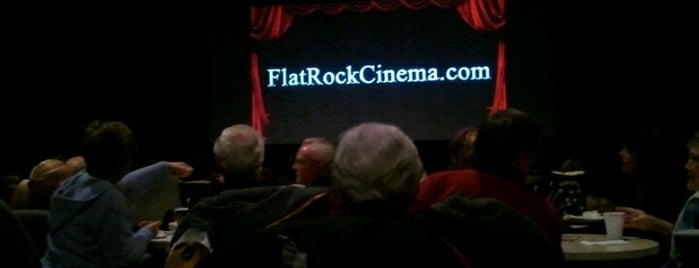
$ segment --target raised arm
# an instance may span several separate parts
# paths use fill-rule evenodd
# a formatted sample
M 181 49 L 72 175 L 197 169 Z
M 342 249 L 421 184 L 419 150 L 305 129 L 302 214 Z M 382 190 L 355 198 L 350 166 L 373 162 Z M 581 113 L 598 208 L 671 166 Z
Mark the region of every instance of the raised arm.
M 122 178 L 118 185 L 122 190 L 127 198 L 131 200 L 160 185 L 166 182 L 170 179 L 181 179 L 189 177 L 194 169 L 191 166 L 184 162 L 170 162 L 163 161 L 132 171 Z
M 652 231 L 666 236 L 670 236 L 674 228 L 674 224 L 664 220 L 651 215 L 647 214 L 642 210 L 628 207 L 616 207 L 616 210 L 626 213 L 625 218 L 624 227 L 626 228 L 642 230 L 647 231 Z

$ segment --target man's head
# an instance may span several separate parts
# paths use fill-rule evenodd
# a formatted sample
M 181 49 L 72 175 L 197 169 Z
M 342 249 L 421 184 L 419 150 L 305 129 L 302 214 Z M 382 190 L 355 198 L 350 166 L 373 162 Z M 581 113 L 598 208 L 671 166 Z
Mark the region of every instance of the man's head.
M 360 124 L 351 128 L 343 133 L 338 144 L 333 165 L 334 186 L 343 194 L 349 206 L 356 206 L 362 204 L 380 207 L 389 203 L 395 203 L 390 205 L 400 211 L 404 210 L 416 195 L 418 184 L 424 172 L 423 166 L 416 147 L 412 140 L 396 126 L 382 123 L 372 122 Z
M 294 163 L 292 167 L 295 171 L 296 175 L 296 182 L 305 185 L 327 185 L 330 183 L 329 178 L 331 174 L 331 166 L 335 151 L 334 145 L 327 140 L 321 137 L 313 137 L 305 139 L 296 154 Z
M 536 120 L 521 111 L 514 109 L 507 109 L 498 111 L 489 116 L 485 123 L 478 129 L 478 137 L 475 141 L 473 158 L 474 164 L 474 168 L 481 171 L 504 177 L 510 179 L 523 182 L 529 174 L 536 158 L 537 151 L 542 141 L 543 135 L 543 128 Z
M 128 172 L 132 163 L 133 154 L 136 148 L 135 138 L 133 133 L 124 123 L 117 121 L 103 121 L 97 120 L 89 124 L 84 133 L 82 144 L 82 154 L 89 174 L 96 177 L 106 179 L 115 182 Z
M 263 138 L 260 133 L 249 125 L 241 124 L 237 124 L 226 128 L 221 133 L 215 143 L 213 149 L 217 165 L 225 177 L 232 174 L 242 174 L 246 175 L 253 174 L 259 171 L 264 160 L 264 149 L 265 143 Z

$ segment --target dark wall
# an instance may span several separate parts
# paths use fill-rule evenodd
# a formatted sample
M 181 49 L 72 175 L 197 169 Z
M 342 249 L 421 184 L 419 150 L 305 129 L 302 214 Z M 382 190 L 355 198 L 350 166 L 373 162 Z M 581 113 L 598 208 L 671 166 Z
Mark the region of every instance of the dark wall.
M 693 131 L 699 129 L 699 122 L 696 115 L 696 99 L 693 87 L 693 68 L 683 65 L 696 54 L 694 43 L 686 38 L 689 28 L 688 7 L 681 5 L 630 6 L 626 3 L 605 3 L 601 5 L 591 5 L 579 2 L 558 1 L 558 24 L 555 30 L 558 41 L 555 63 L 556 90 L 560 91 L 557 124 L 562 142 L 572 153 L 607 161 L 599 164 L 616 170 L 619 133 L 633 129 L 656 129 L 676 145 L 682 146 Z
M 210 168 L 211 139 L 226 125 L 236 122 L 250 123 L 248 3 L 211 1 L 213 3 L 92 3 L 28 5 L 14 3 L 12 22 L 7 39 L 10 70 L 5 73 L 8 78 L 0 96 L 0 122 L 3 126 L 1 175 L 10 174 L 26 175 L 33 164 L 45 158 L 73 152 L 82 128 L 93 119 L 104 118 L 123 120 L 133 128 L 141 146 L 140 156 L 143 163 L 161 159 L 191 161 L 203 172 Z M 697 126 L 691 69 L 684 65 L 695 53 L 689 40 L 688 16 L 681 14 L 671 19 L 648 19 L 690 10 L 676 7 L 630 7 L 619 4 L 592 6 L 577 2 L 554 0 L 508 1 L 508 25 L 505 31 L 508 53 L 508 98 L 510 106 L 530 112 L 547 123 L 555 160 L 572 155 L 586 155 L 601 150 L 611 154 L 616 150 L 611 134 L 626 128 L 644 126 L 661 128 L 672 137 L 682 142 Z M 438 169 L 442 156 L 431 155 L 425 165 Z M 425 145 L 421 152 L 427 154 L 440 146 Z M 293 145 L 284 151 L 296 150 Z
M 1 121 L 3 126 L 2 147 L 2 175 L 8 174 L 27 175 L 32 165 L 46 158 L 74 153 L 82 130 L 93 119 L 107 119 L 122 120 L 132 128 L 140 145 L 139 156 L 143 163 L 159 159 L 207 162 L 209 136 L 209 79 L 208 34 L 211 23 L 204 15 L 207 11 L 203 6 L 168 3 L 123 3 L 90 3 L 26 5 L 17 4 L 12 8 L 14 16 L 12 31 L 8 36 L 10 69 L 2 95 Z

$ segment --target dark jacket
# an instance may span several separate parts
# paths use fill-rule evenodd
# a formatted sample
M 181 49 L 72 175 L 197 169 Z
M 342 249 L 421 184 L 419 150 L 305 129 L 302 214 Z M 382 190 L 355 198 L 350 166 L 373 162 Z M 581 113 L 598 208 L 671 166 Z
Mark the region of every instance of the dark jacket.
M 552 242 L 533 220 L 523 215 L 496 199 L 486 198 L 470 199 L 462 195 L 457 194 L 431 206 L 427 211 L 418 215 L 418 221 L 428 230 L 438 237 L 444 238 L 459 249 L 474 267 L 563 267 L 563 255 L 560 245 Z
M 247 246 L 244 241 L 257 230 L 273 223 L 292 213 L 308 201 L 328 192 L 328 188 L 319 186 L 299 187 L 291 186 L 269 186 L 230 190 L 224 191 L 213 197 L 203 199 L 190 209 L 188 213 L 183 219 L 172 240 L 173 244 L 177 242 L 180 236 L 190 228 L 199 228 L 207 233 L 214 253 L 206 258 L 200 267 L 220 267 L 221 259 L 232 258 L 241 248 Z M 319 214 L 326 215 L 329 209 L 325 202 L 316 202 L 324 205 L 314 205 L 308 207 L 294 217 L 302 217 L 307 214 L 315 216 Z
M 433 206 L 423 213 L 400 218 L 336 217 L 319 217 L 290 220 L 277 226 L 260 231 L 255 238 L 245 242 L 247 246 L 241 253 L 242 258 L 230 258 L 226 264 L 240 267 L 432 267 L 563 267 L 563 256 L 559 245 L 554 245 L 533 221 L 494 199 L 479 199 L 471 200 L 461 195 L 455 195 Z

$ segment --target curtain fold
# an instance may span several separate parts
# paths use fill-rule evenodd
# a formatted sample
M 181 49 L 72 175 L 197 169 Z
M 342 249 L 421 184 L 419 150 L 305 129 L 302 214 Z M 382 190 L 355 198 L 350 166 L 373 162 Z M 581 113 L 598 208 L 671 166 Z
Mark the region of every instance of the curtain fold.
M 457 6 L 456 7 L 457 12 L 461 15 L 462 19 L 473 28 L 480 31 L 494 31 L 502 28 L 505 24 L 505 0 L 468 0 Z
M 253 90 L 251 95 L 252 107 L 252 119 L 251 126 L 258 131 L 264 136 L 264 128 L 269 121 L 268 116 L 265 109 L 262 94 L 262 89 L 259 77 L 258 58 L 256 52 L 251 52 L 251 64 L 252 86 Z
M 491 107 L 489 107 L 491 113 L 500 110 L 507 109 L 506 79 L 506 74 L 505 53 L 506 55 L 505 42 L 500 39 L 498 46 L 498 57 L 496 78 L 494 94 L 493 101 Z
M 270 41 L 278 39 L 289 29 L 295 17 L 320 12 L 328 14 L 336 14 L 349 11 L 361 13 L 376 10 L 384 12 L 395 10 L 399 8 L 406 8 L 414 10 L 425 8 L 429 6 L 436 6 L 442 8 L 454 8 L 466 23 L 475 30 L 484 31 L 495 31 L 501 29 L 505 24 L 505 0 L 372 0 L 367 1 L 344 3 L 333 3 L 265 6 L 261 7 L 251 7 L 251 39 L 258 41 Z M 251 51 L 252 108 L 252 126 L 264 135 L 264 128 L 269 119 L 265 109 L 262 94 L 262 89 L 259 76 L 258 59 L 255 51 Z M 491 112 L 507 108 L 505 66 L 505 40 L 500 40 L 498 44 L 497 67 L 493 103 L 489 108 Z
M 258 41 L 269 41 L 278 39 L 286 32 L 293 22 L 294 16 L 286 11 L 283 6 L 278 6 L 251 7 L 250 13 L 251 23 L 251 38 Z

